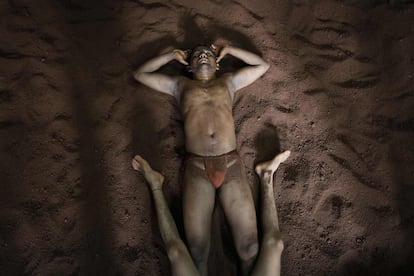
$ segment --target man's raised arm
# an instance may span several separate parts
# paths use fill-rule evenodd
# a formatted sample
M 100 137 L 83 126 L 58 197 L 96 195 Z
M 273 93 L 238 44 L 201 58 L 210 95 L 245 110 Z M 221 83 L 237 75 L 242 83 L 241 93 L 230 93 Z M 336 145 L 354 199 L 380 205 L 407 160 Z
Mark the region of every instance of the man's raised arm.
M 176 49 L 170 52 L 157 57 L 150 60 L 144 64 L 134 72 L 134 78 L 138 81 L 149 87 L 161 92 L 174 96 L 176 92 L 177 86 L 177 78 L 158 73 L 153 73 L 164 65 L 168 63 L 173 60 L 176 60 L 185 65 L 189 65 L 185 60 L 187 55 L 184 51 Z
M 245 67 L 230 75 L 228 79 L 228 84 L 231 92 L 233 93 L 247 86 L 252 83 L 264 74 L 268 70 L 270 65 L 260 57 L 257 55 L 242 49 L 234 47 L 228 46 L 223 47 L 217 60 L 218 63 L 224 56 L 228 54 L 240 59 L 247 64 L 252 66 Z

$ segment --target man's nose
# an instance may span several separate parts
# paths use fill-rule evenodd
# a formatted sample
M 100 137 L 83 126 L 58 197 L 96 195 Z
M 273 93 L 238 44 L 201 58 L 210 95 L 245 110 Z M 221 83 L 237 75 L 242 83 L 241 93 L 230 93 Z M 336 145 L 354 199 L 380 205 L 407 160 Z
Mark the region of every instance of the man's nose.
M 207 57 L 206 53 L 201 53 L 199 57 L 202 58 L 207 58 Z

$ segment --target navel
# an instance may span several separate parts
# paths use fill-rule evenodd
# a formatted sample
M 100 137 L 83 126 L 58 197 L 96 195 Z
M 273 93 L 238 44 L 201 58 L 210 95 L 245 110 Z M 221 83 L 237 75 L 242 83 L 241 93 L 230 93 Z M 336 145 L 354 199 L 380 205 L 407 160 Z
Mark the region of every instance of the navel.
M 214 139 L 215 137 L 215 133 L 213 132 L 209 134 L 210 136 L 210 138 Z

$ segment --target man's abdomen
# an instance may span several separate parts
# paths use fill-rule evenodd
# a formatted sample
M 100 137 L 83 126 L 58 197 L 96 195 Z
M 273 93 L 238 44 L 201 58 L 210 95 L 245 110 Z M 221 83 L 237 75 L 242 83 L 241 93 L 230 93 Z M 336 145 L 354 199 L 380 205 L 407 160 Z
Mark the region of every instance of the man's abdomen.
M 234 123 L 231 112 L 211 108 L 208 112 L 199 109 L 198 112 L 192 112 L 185 120 L 186 150 L 192 153 L 203 156 L 214 156 L 223 154 L 231 151 L 236 148 L 236 140 L 234 127 Z

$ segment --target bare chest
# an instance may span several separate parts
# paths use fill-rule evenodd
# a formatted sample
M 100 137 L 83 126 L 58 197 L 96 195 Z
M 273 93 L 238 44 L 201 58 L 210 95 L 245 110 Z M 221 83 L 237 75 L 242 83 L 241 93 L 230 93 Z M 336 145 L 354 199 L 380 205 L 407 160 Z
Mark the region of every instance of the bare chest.
M 200 85 L 196 83 L 191 83 L 181 88 L 180 107 L 183 113 L 185 113 L 190 109 L 195 108 L 199 108 L 207 106 L 213 107 L 225 105 L 231 108 L 232 104 L 232 100 L 230 94 L 226 85 L 221 83 L 214 83 L 210 85 Z

